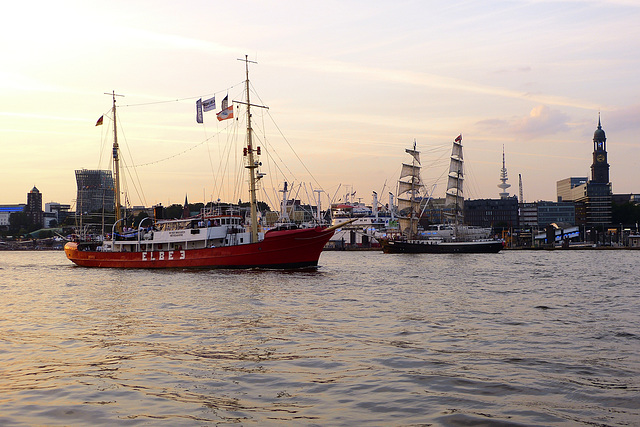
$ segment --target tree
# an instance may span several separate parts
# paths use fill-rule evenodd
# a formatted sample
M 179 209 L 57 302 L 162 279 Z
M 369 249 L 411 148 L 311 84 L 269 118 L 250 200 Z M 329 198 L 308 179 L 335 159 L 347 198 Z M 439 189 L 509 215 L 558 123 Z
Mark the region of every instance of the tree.
M 25 212 L 15 212 L 10 214 L 9 223 L 9 231 L 13 234 L 25 234 L 29 232 L 34 231 L 36 228 L 29 217 Z
M 145 212 L 140 212 L 133 220 L 133 226 L 134 228 L 138 228 L 138 227 L 143 220 L 148 217 L 148 214 Z M 147 222 L 146 226 L 147 225 L 151 225 L 151 222 Z
M 616 225 L 618 224 L 622 224 L 625 226 L 633 226 L 640 222 L 640 206 L 629 202 L 621 204 L 612 204 L 612 224 Z
M 173 204 L 164 209 L 164 215 L 166 219 L 174 219 L 181 218 L 182 216 L 183 209 L 183 205 L 177 204 Z

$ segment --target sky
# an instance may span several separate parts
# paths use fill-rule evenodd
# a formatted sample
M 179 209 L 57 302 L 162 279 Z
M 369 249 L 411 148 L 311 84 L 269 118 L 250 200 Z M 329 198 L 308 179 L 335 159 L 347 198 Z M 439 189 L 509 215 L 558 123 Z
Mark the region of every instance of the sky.
M 238 120 L 216 121 L 215 111 L 205 113 L 203 125 L 195 122 L 195 100 L 215 95 L 219 106 L 223 97 L 242 100 L 246 54 L 250 60 L 251 102 L 269 107 L 252 109 L 257 138 L 270 154 L 262 154 L 262 198 L 275 197 L 284 180 L 293 182 L 296 196 L 323 189 L 328 200 L 338 201 L 347 191 L 368 204 L 375 190 L 383 203 L 399 177 L 401 163 L 411 161 L 403 150 L 415 144 L 422 153 L 423 180 L 433 197 L 442 197 L 452 140 L 463 134 L 467 198 L 498 198 L 503 146 L 511 194 L 518 195 L 518 175 L 522 177 L 523 201 L 556 200 L 556 181 L 572 176 L 590 176 L 594 133 L 600 116 L 606 135 L 613 193 L 640 193 L 640 77 L 640 3 L 635 0 L 425 1 L 232 1 L 113 1 L 106 3 L 63 1 L 16 2 L 3 5 L 3 22 L 0 26 L 0 152 L 2 157 L 0 204 L 26 203 L 26 193 L 36 185 L 46 202 L 76 203 L 75 169 L 109 169 L 111 91 L 125 96 L 117 98 L 119 140 L 125 164 L 127 201 L 134 205 L 183 203 L 186 194 L 190 201 L 247 199 L 225 162 L 241 163 L 241 146 L 235 145 L 246 119 L 235 104 Z M 97 118 L 105 114 L 105 126 L 95 126 Z

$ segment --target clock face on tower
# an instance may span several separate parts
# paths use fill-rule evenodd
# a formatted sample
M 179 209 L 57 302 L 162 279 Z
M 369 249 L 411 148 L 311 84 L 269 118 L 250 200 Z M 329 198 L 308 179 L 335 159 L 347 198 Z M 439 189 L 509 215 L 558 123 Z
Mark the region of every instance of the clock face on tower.
M 599 154 L 596 158 L 597 161 L 601 163 L 604 162 L 605 158 L 606 157 L 602 154 Z

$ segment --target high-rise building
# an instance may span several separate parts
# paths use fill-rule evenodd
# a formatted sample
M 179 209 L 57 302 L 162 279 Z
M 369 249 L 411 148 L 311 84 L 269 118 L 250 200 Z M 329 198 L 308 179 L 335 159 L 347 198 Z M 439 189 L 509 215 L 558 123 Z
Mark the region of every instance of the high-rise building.
M 83 214 L 102 211 L 113 212 L 115 209 L 115 203 L 114 199 L 115 193 L 113 176 L 110 170 L 91 170 L 83 169 L 75 171 L 77 185 L 76 214 Z
M 585 184 L 589 181 L 587 177 L 569 177 L 571 178 L 566 178 L 557 182 L 557 202 L 569 201 L 573 201 L 584 193 L 584 189 L 574 191 L 575 188 Z
M 44 226 L 43 225 L 42 196 L 38 189 L 34 186 L 32 190 L 27 194 L 27 206 L 25 211 L 31 223 L 40 227 Z

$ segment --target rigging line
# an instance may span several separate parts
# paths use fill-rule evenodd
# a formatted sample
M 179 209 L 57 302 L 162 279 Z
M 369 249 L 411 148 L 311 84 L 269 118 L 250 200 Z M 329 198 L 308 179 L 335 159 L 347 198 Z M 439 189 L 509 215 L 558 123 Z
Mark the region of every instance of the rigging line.
M 309 209 L 309 211 L 312 217 L 314 217 L 313 214 L 313 209 L 312 207 L 313 199 L 309 197 L 309 194 L 306 185 L 306 183 L 304 183 L 304 187 L 307 198 Z M 304 206 L 303 208 L 303 212 L 305 210 Z M 310 185 L 311 187 L 311 182 Z M 314 219 L 315 221 L 315 218 Z
M 272 165 L 283 177 L 286 181 L 292 181 L 286 178 L 287 174 L 281 169 L 280 164 L 284 165 L 288 172 L 288 175 L 295 176 L 291 170 L 287 167 L 286 162 L 284 162 L 273 145 L 268 142 L 266 138 L 266 131 L 264 138 L 259 134 L 254 130 L 253 135 L 256 147 L 260 142 L 265 148 L 264 152 L 269 160 L 268 165 L 268 170 L 271 172 Z M 264 119 L 264 114 L 261 115 L 263 124 L 261 130 L 265 132 Z M 269 173 L 272 187 L 276 188 L 271 177 L 273 174 Z M 274 155 L 274 153 L 277 157 L 277 161 Z M 259 97 L 253 90 L 254 94 Z M 246 113 L 244 113 L 245 117 Z
M 321 190 L 322 187 L 315 177 L 307 167 L 306 165 L 298 155 L 278 125 L 275 121 L 273 117 L 267 109 L 267 113 L 269 117 L 282 137 L 290 148 L 298 160 L 310 176 L 316 183 Z M 260 98 L 259 94 L 255 93 L 255 88 L 254 92 L 260 101 L 262 104 L 263 102 L 261 98 Z
M 172 159 L 188 152 L 196 148 L 212 139 L 221 133 L 223 131 L 219 131 L 219 132 L 211 136 L 189 148 L 186 149 L 181 152 L 175 154 L 168 157 L 151 162 L 136 165 L 126 166 L 134 168 L 138 167 L 147 166 L 159 163 Z
M 128 172 L 139 200 L 143 202 L 146 207 L 146 198 L 143 191 L 139 176 L 135 167 L 133 169 L 136 179 L 134 180 L 128 167 L 126 167 L 126 161 L 123 155 L 123 161 L 125 164 L 125 170 Z M 130 159 L 133 161 L 133 157 L 131 153 L 127 138 L 124 131 L 124 126 L 120 126 L 122 136 L 124 140 L 127 151 Z
M 213 180 L 213 188 L 215 189 L 217 186 L 217 179 L 215 174 L 214 169 L 213 161 L 211 151 L 209 144 L 206 144 L 209 163 Z M 206 141 L 208 141 L 206 127 L 203 123 L 203 130 L 205 134 Z M 212 196 L 213 198 L 213 193 Z
M 261 139 L 258 135 L 257 139 L 264 144 L 266 150 L 265 151 L 268 157 L 273 163 L 274 167 L 281 173 L 284 180 L 289 181 L 294 181 L 296 177 L 294 173 L 289 168 L 286 162 L 280 156 L 275 146 L 267 141 L 266 136 L 266 127 L 264 121 L 264 114 L 261 115 L 263 125 L 262 129 L 265 133 L 265 138 Z M 264 104 L 258 93 L 254 89 L 252 92 L 260 101 L 260 102 Z M 286 173 L 279 165 L 285 166 L 284 167 L 288 173 Z M 295 153 L 295 152 L 289 143 L 291 150 Z M 273 118 L 270 117 L 273 123 Z M 288 174 L 290 178 L 287 177 Z
M 275 206 L 268 193 L 264 187 L 261 188 L 263 195 L 263 197 L 266 198 L 267 202 L 268 202 L 268 206 Z M 266 215 L 265 217 L 265 223 L 266 221 Z
M 224 193 L 229 194 L 228 187 L 225 191 L 224 184 L 229 185 L 230 180 L 227 176 L 230 163 L 231 146 L 229 140 L 229 135 L 227 132 L 227 140 L 226 144 L 224 144 L 222 152 L 220 153 L 219 160 L 218 169 L 220 173 L 220 178 L 219 183 L 214 190 L 217 191 L 219 197 Z M 229 128 L 227 125 L 227 129 Z
M 102 164 L 103 160 L 103 154 L 106 152 L 111 153 L 111 150 L 105 150 L 105 146 L 107 143 L 107 135 L 113 135 L 113 131 L 109 132 L 110 128 L 111 129 L 109 125 L 105 126 L 101 126 L 101 140 L 101 144 L 98 164 L 98 168 L 100 168 Z M 107 117 L 107 119 L 111 119 L 108 114 L 113 110 L 110 108 L 102 114 L 102 118 Z
M 274 166 L 286 179 L 286 175 L 284 171 L 280 168 L 278 163 L 275 158 L 270 154 L 272 150 L 277 156 L 277 152 L 274 147 L 265 140 L 262 140 L 259 136 L 255 135 L 257 141 L 263 143 L 265 147 L 265 152 L 268 158 L 273 162 Z M 284 166 L 287 170 L 290 176 L 296 177 L 291 170 L 290 171 L 282 159 L 278 154 L 278 159 Z
M 274 182 L 274 177 L 277 183 L 277 176 L 275 176 L 278 172 L 276 169 L 275 173 L 272 169 L 272 161 L 265 161 L 267 167 L 268 173 L 268 178 L 271 185 L 271 189 L 274 190 L 274 195 L 277 201 L 278 197 L 278 192 L 276 186 Z M 261 115 L 262 121 L 262 130 L 264 134 L 263 140 L 266 145 L 266 134 L 264 124 L 264 115 Z M 271 160 L 267 152 L 267 146 L 265 146 L 265 152 L 267 156 L 266 160 Z M 260 142 L 260 137 L 257 137 Z
M 144 106 L 169 103 L 178 102 L 189 100 L 194 100 L 205 97 L 214 96 L 220 93 L 227 92 L 235 87 L 240 85 L 244 85 L 245 83 L 243 80 L 242 82 L 235 84 L 224 90 L 217 91 L 217 92 L 200 95 L 189 97 L 180 98 L 160 101 L 155 101 L 144 103 L 131 104 L 127 104 L 119 105 L 118 108 L 125 107 L 133 107 Z
M 264 114 L 260 114 L 262 125 L 261 129 L 263 133 L 262 139 L 258 134 L 257 137 L 258 141 L 262 141 L 265 146 L 266 160 L 265 162 L 267 166 L 269 181 L 271 185 L 271 189 L 273 190 L 276 201 L 279 199 L 278 194 L 278 185 L 276 185 L 279 172 L 284 178 L 284 173 L 281 173 L 279 169 L 277 164 L 271 159 L 269 151 L 269 146 L 267 143 L 267 137 L 265 123 L 264 118 Z M 271 167 L 273 162 L 273 168 Z M 274 178 L 277 180 L 274 182 Z

